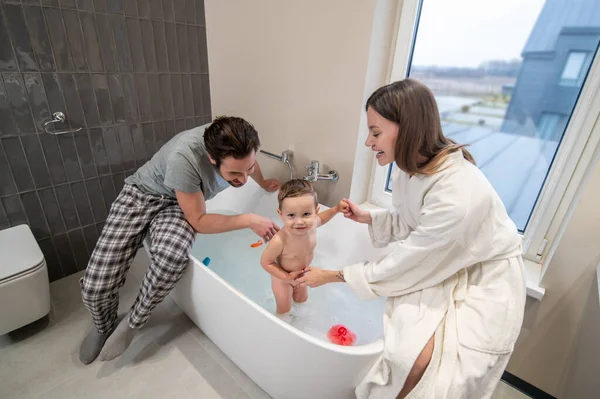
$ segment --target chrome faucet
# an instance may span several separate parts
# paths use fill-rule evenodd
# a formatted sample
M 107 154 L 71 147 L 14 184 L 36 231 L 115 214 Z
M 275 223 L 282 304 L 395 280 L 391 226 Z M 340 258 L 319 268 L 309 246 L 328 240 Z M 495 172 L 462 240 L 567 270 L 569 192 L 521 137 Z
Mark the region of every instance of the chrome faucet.
M 309 166 L 305 166 L 305 170 L 306 168 L 308 173 L 304 178 L 304 180 L 315 182 L 319 180 L 337 181 L 339 177 L 338 172 L 334 170 L 330 170 L 327 174 L 319 174 L 319 161 L 313 160 Z
M 272 153 L 261 149 L 260 152 L 266 156 L 284 163 L 287 164 L 289 170 L 290 180 L 293 179 L 293 169 L 291 163 L 291 159 L 293 155 L 293 151 L 289 150 L 283 151 L 281 155 L 281 156 Z

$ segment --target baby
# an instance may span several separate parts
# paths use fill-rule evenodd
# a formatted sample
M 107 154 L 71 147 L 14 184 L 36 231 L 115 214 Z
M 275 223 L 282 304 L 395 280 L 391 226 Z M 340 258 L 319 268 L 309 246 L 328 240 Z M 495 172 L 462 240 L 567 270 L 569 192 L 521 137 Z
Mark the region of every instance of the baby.
M 300 179 L 293 179 L 282 185 L 278 193 L 279 207 L 278 212 L 283 222 L 283 226 L 269 242 L 261 257 L 261 265 L 272 277 L 272 288 L 277 306 L 277 315 L 283 315 L 291 310 L 292 300 L 297 303 L 305 302 L 308 298 L 307 286 L 301 286 L 295 281 L 310 264 L 313 260 L 316 243 L 316 228 L 326 223 L 334 217 L 336 213 L 344 211 L 348 205 L 343 201 L 334 207 L 320 213 L 316 193 L 311 183 Z

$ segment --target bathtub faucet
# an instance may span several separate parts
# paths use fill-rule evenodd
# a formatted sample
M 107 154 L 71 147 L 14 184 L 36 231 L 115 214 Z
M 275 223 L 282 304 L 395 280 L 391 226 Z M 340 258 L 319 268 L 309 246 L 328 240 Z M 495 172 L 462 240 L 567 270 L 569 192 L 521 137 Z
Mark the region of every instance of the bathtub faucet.
M 338 172 L 334 170 L 330 170 L 327 174 L 319 174 L 319 162 L 314 160 L 313 160 L 310 165 L 304 167 L 306 168 L 308 173 L 304 178 L 304 180 L 315 182 L 319 180 L 337 181 L 339 177 Z
M 287 164 L 289 170 L 290 180 L 293 179 L 293 171 L 291 163 L 291 159 L 293 155 L 293 151 L 289 150 L 283 151 L 281 155 L 280 156 L 267 151 L 261 149 L 260 152 L 270 158 L 277 160 L 286 164 Z

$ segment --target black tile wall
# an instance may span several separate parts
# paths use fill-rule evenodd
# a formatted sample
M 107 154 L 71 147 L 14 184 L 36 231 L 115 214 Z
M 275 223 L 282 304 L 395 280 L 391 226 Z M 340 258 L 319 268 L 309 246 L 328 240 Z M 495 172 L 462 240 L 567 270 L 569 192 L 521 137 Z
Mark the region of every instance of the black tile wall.
M 111 205 L 123 186 L 125 178 L 146 162 L 163 144 L 180 131 L 210 121 L 210 98 L 203 0 L 0 0 L 0 230 L 24 223 L 30 226 L 46 258 L 51 281 L 85 269 Z M 49 126 L 54 131 L 81 129 L 76 132 L 54 135 L 45 132 L 43 125 L 57 111 L 64 112 L 68 120 Z

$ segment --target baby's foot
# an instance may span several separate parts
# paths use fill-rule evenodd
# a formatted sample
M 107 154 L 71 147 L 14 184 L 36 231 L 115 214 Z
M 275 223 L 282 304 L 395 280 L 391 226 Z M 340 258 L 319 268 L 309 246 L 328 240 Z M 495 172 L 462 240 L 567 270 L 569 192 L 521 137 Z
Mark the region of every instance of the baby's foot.
M 130 327 L 128 323 L 128 317 L 124 317 L 107 341 L 99 356 L 101 361 L 109 361 L 121 355 L 129 346 L 138 330 Z
M 290 313 L 288 312 L 289 313 L 279 314 L 281 313 L 276 313 L 276 316 L 283 321 L 289 324 L 291 323 L 292 319 L 292 317 Z
M 283 314 L 277 314 L 277 318 L 278 317 L 283 321 L 291 325 L 295 322 L 296 322 L 300 319 L 297 316 L 290 312 Z

